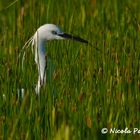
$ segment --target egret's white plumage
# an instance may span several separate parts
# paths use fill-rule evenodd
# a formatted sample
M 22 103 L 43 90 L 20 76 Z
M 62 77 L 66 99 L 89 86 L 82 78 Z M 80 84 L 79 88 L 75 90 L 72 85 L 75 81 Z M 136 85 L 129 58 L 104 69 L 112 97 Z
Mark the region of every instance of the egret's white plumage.
M 32 46 L 34 46 L 35 56 L 35 61 L 37 65 L 38 69 L 38 82 L 35 89 L 36 90 L 36 94 L 39 94 L 40 92 L 40 90 L 41 86 L 45 84 L 46 82 L 46 60 L 47 62 L 46 57 L 46 50 L 45 48 L 47 41 L 57 39 L 69 39 L 78 41 L 83 43 L 87 43 L 89 42 L 81 38 L 72 36 L 72 35 L 62 32 L 56 25 L 52 24 L 46 24 L 42 26 L 37 29 L 37 30 L 31 39 L 32 41 Z
M 38 28 L 33 37 L 33 41 L 32 44 L 35 48 L 34 47 L 35 51 L 35 61 L 38 67 L 38 74 L 39 74 L 38 78 L 38 82 L 35 91 L 36 89 L 36 93 L 39 94 L 41 86 L 46 83 L 46 51 L 45 46 L 47 42 L 47 41 L 55 39 L 64 39 L 62 38 L 63 37 L 56 35 L 62 32 L 60 30 L 56 25 L 52 24 L 46 24 L 44 25 L 39 28 Z

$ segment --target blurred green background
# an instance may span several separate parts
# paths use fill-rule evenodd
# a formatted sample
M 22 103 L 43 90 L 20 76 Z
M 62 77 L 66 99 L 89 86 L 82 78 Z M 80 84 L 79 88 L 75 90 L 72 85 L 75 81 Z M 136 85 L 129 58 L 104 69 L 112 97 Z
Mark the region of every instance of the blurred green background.
M 124 130 L 127 128 L 132 131 L 136 128 L 140 129 L 140 52 L 140 0 L 66 0 L 29 0 L 1 0 L 0 3 L 0 92 L 0 139 L 7 140 L 17 140 L 21 139 L 26 140 L 37 139 L 52 140 L 128 140 L 136 140 L 140 139 L 139 134 L 117 134 L 109 133 L 111 128 L 115 128 L 119 130 Z M 58 25 L 63 31 L 77 35 L 88 40 L 94 45 L 90 46 L 67 40 L 48 42 L 47 49 L 47 55 L 51 58 L 51 62 L 56 68 L 52 72 L 48 67 L 47 71 L 49 79 L 41 91 L 40 97 L 36 97 L 34 89 L 37 82 L 38 74 L 36 65 L 34 61 L 34 56 L 30 47 L 26 50 L 26 54 L 22 70 L 22 57 L 19 57 L 19 54 L 26 41 L 32 36 L 38 27 L 47 23 L 52 23 Z M 25 95 L 24 99 L 18 98 L 17 93 L 20 88 L 25 88 Z M 108 134 L 102 134 L 101 132 L 102 128 L 108 128 Z M 98 48 L 102 51 L 97 51 L 94 47 Z M 52 75 L 49 74 L 50 70 Z

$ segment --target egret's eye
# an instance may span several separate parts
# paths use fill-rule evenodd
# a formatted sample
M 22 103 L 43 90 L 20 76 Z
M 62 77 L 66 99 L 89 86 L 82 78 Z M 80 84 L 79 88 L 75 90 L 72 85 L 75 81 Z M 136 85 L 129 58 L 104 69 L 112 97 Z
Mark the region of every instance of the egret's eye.
M 52 34 L 56 35 L 58 33 L 56 31 L 52 31 Z

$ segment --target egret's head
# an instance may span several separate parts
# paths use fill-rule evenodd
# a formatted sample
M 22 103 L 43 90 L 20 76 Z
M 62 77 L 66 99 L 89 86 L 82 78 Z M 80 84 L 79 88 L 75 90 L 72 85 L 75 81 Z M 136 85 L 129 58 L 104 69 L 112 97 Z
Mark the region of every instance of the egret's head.
M 52 24 L 46 24 L 44 25 L 39 28 L 38 29 L 35 34 L 34 36 L 37 37 L 35 38 L 39 40 L 37 41 L 45 41 L 57 39 L 64 39 L 61 37 L 57 35 L 61 33 L 61 31 L 56 25 Z
M 39 28 L 38 29 L 35 34 L 34 36 L 35 40 L 39 41 L 43 41 L 43 42 L 45 41 L 57 39 L 69 39 L 74 40 L 84 43 L 88 44 L 87 43 L 89 42 L 79 37 L 76 37 L 72 35 L 62 32 L 59 27 L 53 24 L 46 24 L 44 25 Z

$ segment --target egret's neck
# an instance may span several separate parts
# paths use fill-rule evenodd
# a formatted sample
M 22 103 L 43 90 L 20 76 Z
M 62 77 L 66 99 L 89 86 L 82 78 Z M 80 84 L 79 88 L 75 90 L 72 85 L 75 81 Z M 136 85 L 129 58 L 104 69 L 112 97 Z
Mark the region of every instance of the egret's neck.
M 45 46 L 46 42 L 40 41 L 38 42 L 36 42 L 35 45 L 35 61 L 38 67 L 39 77 L 38 82 L 40 82 L 40 85 L 44 84 L 46 81 L 46 51 Z
M 46 53 L 45 44 L 47 43 L 43 42 L 39 41 L 40 42 L 36 42 L 35 45 L 35 63 L 36 61 L 37 65 L 40 60 L 41 59 L 45 57 Z

